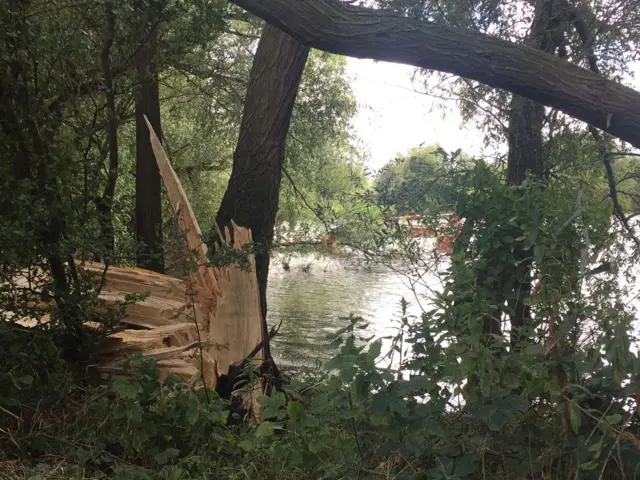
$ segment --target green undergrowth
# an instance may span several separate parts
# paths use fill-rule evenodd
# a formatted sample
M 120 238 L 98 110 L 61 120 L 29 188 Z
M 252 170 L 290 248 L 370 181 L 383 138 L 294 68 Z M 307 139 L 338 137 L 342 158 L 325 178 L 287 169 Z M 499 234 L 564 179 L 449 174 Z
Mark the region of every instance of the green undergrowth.
M 471 480 L 621 479 L 637 477 L 640 470 L 640 420 L 638 414 L 640 363 L 635 347 L 634 314 L 615 275 L 587 273 L 605 262 L 625 266 L 621 237 L 612 234 L 610 209 L 587 184 L 558 183 L 544 187 L 530 182 L 517 189 L 507 185 L 487 165 L 477 164 L 472 171 L 453 177 L 428 216 L 454 210 L 464 224 L 447 263 L 442 266 L 443 290 L 431 296 L 428 309 L 418 319 L 408 315 L 407 302 L 401 302 L 396 335 L 386 339 L 367 338 L 367 322 L 351 315 L 328 342 L 335 356 L 323 365 L 295 376 L 278 390 L 257 399 L 263 408 L 263 418 L 257 425 L 233 414 L 229 401 L 208 390 L 194 390 L 173 376 L 161 384 L 155 364 L 131 357 L 127 376 L 104 383 L 91 376 L 92 369 L 68 358 L 69 338 L 59 334 L 66 327 L 25 329 L 4 320 L 0 324 L 0 476 L 6 478 L 60 479 L 75 478 L 156 479 L 384 479 Z M 250 363 L 236 387 L 249 393 L 257 377 Z M 424 252 L 406 249 L 406 262 L 421 264 Z M 396 361 L 384 363 L 383 344 L 391 348 Z M 521 318 L 518 327 L 508 320 Z
M 160 385 L 159 372 L 153 363 L 133 357 L 126 368 L 130 378 L 116 378 L 105 385 L 72 371 L 64 361 L 52 362 L 60 353 L 49 335 L 27 332 L 4 324 L 2 340 L 12 340 L 14 347 L 4 355 L 10 369 L 2 372 L 1 377 L 8 389 L 0 393 L 3 418 L 0 427 L 1 452 L 0 477 L 44 479 L 85 478 L 151 479 L 212 478 L 334 478 L 356 472 L 361 464 L 352 435 L 341 423 L 339 416 L 331 420 L 328 390 L 318 396 L 317 391 L 326 381 L 326 375 L 318 373 L 303 384 L 292 380 L 285 390 L 259 399 L 264 409 L 265 421 L 257 425 L 248 425 L 229 413 L 229 402 L 219 397 L 216 392 L 203 389 L 193 390 L 181 379 L 170 376 Z
M 366 325 L 360 317 L 350 317 L 331 343 L 340 350 L 332 360 L 300 382 L 292 379 L 282 390 L 259 398 L 265 420 L 252 426 L 229 414 L 229 403 L 210 390 L 193 390 L 180 379 L 171 376 L 161 385 L 155 364 L 133 357 L 126 368 L 130 376 L 99 384 L 71 371 L 64 362 L 52 362 L 57 349 L 43 336 L 15 346 L 29 362 L 14 363 L 10 371 L 3 371 L 1 450 L 0 478 L 59 479 L 131 479 L 250 478 L 254 479 L 353 478 L 443 479 L 508 478 L 570 478 L 545 476 L 551 471 L 582 465 L 582 478 L 619 478 L 598 475 L 610 456 L 624 461 L 628 469 L 640 460 L 629 442 L 622 441 L 619 432 L 632 421 L 625 412 L 611 407 L 600 413 L 577 404 L 572 414 L 570 439 L 562 439 L 560 404 L 531 399 L 530 392 L 519 392 L 504 385 L 492 385 L 482 399 L 468 406 L 451 404 L 451 386 L 434 384 L 426 372 L 409 376 L 378 365 L 382 342 L 363 340 L 360 335 Z M 537 364 L 528 353 L 515 361 L 530 365 Z M 436 350 L 432 351 L 433 368 L 438 368 Z M 48 362 L 38 370 L 37 360 Z

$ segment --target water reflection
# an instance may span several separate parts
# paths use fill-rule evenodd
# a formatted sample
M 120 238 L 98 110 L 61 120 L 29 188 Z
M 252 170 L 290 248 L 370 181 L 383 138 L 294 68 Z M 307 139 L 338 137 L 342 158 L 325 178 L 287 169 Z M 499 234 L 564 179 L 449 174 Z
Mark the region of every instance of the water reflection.
M 280 333 L 273 342 L 274 357 L 279 363 L 299 366 L 312 364 L 317 360 L 326 360 L 334 353 L 328 346 L 327 335 L 345 326 L 347 322 L 341 318 L 352 314 L 361 316 L 371 324 L 361 333 L 365 336 L 383 336 L 395 333 L 397 327 L 394 321 L 399 318 L 401 297 L 410 302 L 409 313 L 419 315 L 421 310 L 418 298 L 424 308 L 424 288 L 419 290 L 417 298 L 403 276 L 382 268 L 367 269 L 345 260 L 332 257 L 300 256 L 291 260 L 289 271 L 284 269 L 277 257 L 270 272 L 268 291 L 269 325 L 283 321 Z M 432 284 L 438 282 L 434 277 Z
M 400 301 L 403 297 L 410 302 L 409 313 L 418 316 L 427 305 L 426 287 L 418 288 L 418 299 L 409 286 L 406 278 L 383 267 L 367 269 L 353 262 L 340 257 L 307 255 L 290 258 L 290 270 L 282 268 L 282 258 L 275 257 L 269 279 L 268 295 L 269 325 L 283 321 L 280 333 L 273 341 L 273 354 L 278 364 L 298 366 L 311 366 L 318 360 L 328 360 L 335 352 L 328 347 L 327 335 L 347 325 L 347 321 L 339 318 L 354 314 L 362 317 L 371 323 L 362 335 L 380 337 L 395 334 L 400 311 Z M 623 272 L 617 273 L 623 299 L 634 314 L 640 298 L 640 285 L 635 281 L 639 268 L 634 266 L 628 279 Z M 431 289 L 439 290 L 439 280 L 434 276 L 427 279 L 426 283 Z M 634 333 L 640 335 L 638 327 L 640 323 L 636 315 Z M 638 351 L 638 344 L 634 342 L 633 350 Z M 385 353 L 384 345 L 390 345 L 390 341 L 385 341 L 382 348 Z

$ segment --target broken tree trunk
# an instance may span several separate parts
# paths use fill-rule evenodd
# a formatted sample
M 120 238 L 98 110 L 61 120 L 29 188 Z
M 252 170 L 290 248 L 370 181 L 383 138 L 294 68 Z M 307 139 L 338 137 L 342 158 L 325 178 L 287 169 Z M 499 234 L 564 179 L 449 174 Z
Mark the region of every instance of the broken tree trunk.
M 207 247 L 201 237 L 201 231 L 185 192 L 149 122 L 147 121 L 154 153 L 171 202 L 177 215 L 180 227 L 186 235 L 189 249 L 195 253 L 198 269 L 190 277 L 195 291 L 191 292 L 200 305 L 201 315 L 205 317 L 207 331 L 209 339 L 216 339 L 227 347 L 216 349 L 216 352 L 209 352 L 218 364 L 220 374 L 227 374 L 229 365 L 243 361 L 249 353 L 263 340 L 258 283 L 254 255 L 248 255 L 250 271 L 243 271 L 236 264 L 220 268 L 207 266 Z M 239 227 L 231 221 L 232 231 L 225 227 L 226 243 L 239 251 L 252 242 L 251 231 L 245 228 Z M 262 358 L 259 351 L 256 358 Z
M 248 271 L 237 266 L 213 267 L 207 264 L 207 248 L 200 238 L 200 229 L 185 193 L 164 151 L 148 121 L 151 143 L 157 163 L 182 230 L 186 234 L 190 253 L 194 252 L 197 266 L 187 279 L 180 279 L 143 269 L 131 267 L 108 267 L 100 263 L 78 263 L 78 267 L 94 274 L 99 279 L 104 274 L 100 297 L 108 305 L 119 305 L 131 294 L 149 294 L 144 300 L 127 306 L 119 328 L 99 343 L 97 367 L 100 372 L 110 375 L 122 374 L 125 362 L 131 354 L 138 353 L 144 358 L 155 360 L 163 378 L 170 372 L 186 379 L 193 385 L 215 389 L 218 379 L 241 367 L 249 354 L 263 343 L 259 292 L 253 255 L 248 255 Z M 225 230 L 228 245 L 233 237 L 233 249 L 241 250 L 252 241 L 250 230 L 231 223 L 232 230 Z M 254 399 L 263 392 L 259 383 L 251 392 L 244 394 L 243 404 L 255 417 L 259 417 L 259 407 Z M 17 279 L 9 285 L 15 290 L 25 290 L 30 288 L 32 273 Z M 34 309 L 50 309 L 56 305 L 35 300 L 28 306 Z M 24 326 L 33 327 L 39 322 L 29 318 L 24 318 L 16 321 Z M 259 364 L 263 359 L 263 350 L 259 347 L 252 359 Z M 49 321 L 47 314 L 40 322 Z M 17 320 L 8 311 L 11 321 Z M 43 271 L 36 276 L 46 277 Z

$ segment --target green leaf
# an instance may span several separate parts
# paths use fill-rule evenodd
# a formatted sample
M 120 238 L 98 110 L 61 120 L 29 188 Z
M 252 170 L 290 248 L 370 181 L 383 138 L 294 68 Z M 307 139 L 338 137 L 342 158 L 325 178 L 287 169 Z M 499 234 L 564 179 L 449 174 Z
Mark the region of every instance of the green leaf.
M 476 470 L 475 463 L 475 455 L 466 455 L 457 458 L 455 462 L 455 467 L 454 471 L 455 475 L 462 477 L 473 474 Z
M 334 333 L 329 335 L 329 338 L 334 338 L 339 337 L 348 331 L 350 331 L 354 328 L 353 327 L 352 325 L 348 325 L 340 329 Z
M 505 409 L 511 412 L 516 412 L 524 410 L 530 407 L 530 403 L 521 395 L 512 395 L 507 397 L 501 402 L 501 406 Z
M 302 465 L 303 461 L 302 453 L 296 448 L 295 448 L 290 452 L 289 461 L 293 466 L 298 466 Z
M 576 402 L 572 401 L 569 404 L 569 416 L 571 426 L 574 433 L 578 434 L 580 428 L 581 422 L 581 413 L 579 407 Z
M 137 404 L 129 404 L 125 411 L 126 413 L 126 417 L 132 422 L 139 425 L 142 421 L 142 414 L 141 405 Z
M 31 375 L 23 375 L 16 380 L 21 384 L 25 386 L 30 387 L 33 385 L 34 379 Z
M 238 443 L 238 447 L 248 452 L 251 451 L 261 444 L 257 441 L 252 439 L 247 439 Z
M 179 467 L 175 466 L 170 472 L 168 478 L 170 480 L 182 480 L 183 478 L 187 478 L 187 475 L 185 471 Z
M 283 392 L 274 392 L 271 397 L 266 396 L 262 396 L 258 398 L 258 403 L 264 407 L 264 413 L 263 411 L 264 418 L 268 418 L 279 417 L 280 409 L 284 406 L 286 402 L 286 398 Z
M 193 426 L 197 423 L 199 416 L 199 412 L 196 406 L 194 405 L 190 405 L 187 409 L 186 414 L 185 412 L 185 417 L 188 424 Z
M 373 400 L 371 405 L 371 409 L 373 413 L 382 414 L 386 413 L 389 407 L 389 399 L 387 394 L 381 392 L 374 395 Z
M 592 444 L 588 449 L 589 452 L 592 453 L 594 458 L 598 458 L 600 456 L 602 449 L 603 445 L 604 437 L 602 437 L 599 442 Z
M 582 212 L 582 207 L 578 207 L 571 213 L 567 219 L 562 225 L 560 228 L 558 228 L 554 234 L 554 236 L 557 236 L 565 227 L 569 225 L 574 218 Z
M 592 461 L 587 462 L 580 465 L 580 469 L 588 471 L 597 469 L 600 466 L 598 462 L 592 460 Z
M 290 419 L 295 422 L 305 414 L 305 410 L 303 405 L 300 402 L 294 401 L 288 404 L 287 409 L 287 413 Z
M 381 352 L 382 344 L 381 340 L 376 340 L 378 341 L 373 342 L 369 348 L 368 353 L 369 357 L 373 360 L 377 359 Z
M 342 368 L 340 374 L 344 382 L 350 382 L 354 379 L 356 375 L 358 370 L 357 367 L 353 366 L 349 366 Z
M 119 398 L 127 400 L 133 400 L 137 398 L 143 391 L 141 386 L 137 383 L 131 383 L 128 379 L 122 378 L 117 378 L 112 384 L 111 388 L 116 394 Z
M 507 422 L 508 422 L 509 418 L 504 412 L 500 411 L 495 411 L 491 416 L 488 421 L 487 425 L 489 429 L 496 432 L 502 429 Z
M 311 409 L 314 411 L 322 411 L 328 406 L 329 402 L 329 394 L 326 392 L 322 392 L 316 396 L 313 400 L 311 404 Z
M 263 438 L 270 437 L 274 435 L 274 431 L 278 429 L 282 429 L 282 427 L 278 424 L 266 421 L 261 423 L 256 430 L 256 437 Z
M 607 422 L 613 425 L 619 424 L 622 419 L 622 415 L 618 414 L 612 414 L 614 415 L 606 416 L 605 418 Z
M 356 376 L 353 386 L 357 398 L 364 398 L 367 396 L 370 383 L 366 375 L 361 373 Z
M 154 458 L 155 462 L 159 465 L 164 465 L 170 462 L 171 459 L 177 457 L 180 453 L 180 451 L 174 448 L 168 448 L 163 452 L 156 454 Z
M 302 419 L 301 422 L 300 422 L 302 426 L 309 428 L 314 428 L 319 427 L 321 423 L 319 419 L 314 416 L 306 414 Z

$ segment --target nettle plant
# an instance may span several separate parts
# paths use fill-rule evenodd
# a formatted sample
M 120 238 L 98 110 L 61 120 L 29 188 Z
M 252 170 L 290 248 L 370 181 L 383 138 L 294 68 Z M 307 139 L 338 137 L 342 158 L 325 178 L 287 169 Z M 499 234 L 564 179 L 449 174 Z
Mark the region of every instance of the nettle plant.
M 460 216 L 465 224 L 455 242 L 443 292 L 434 297 L 434 309 L 426 313 L 413 332 L 414 358 L 407 363 L 407 368 L 424 373 L 438 389 L 429 396 L 451 405 L 445 417 L 456 422 L 446 435 L 452 443 L 474 457 L 472 478 L 491 473 L 492 478 L 518 478 L 528 475 L 591 478 L 611 478 L 631 474 L 640 463 L 636 436 L 638 425 L 636 406 L 638 360 L 631 350 L 632 316 L 614 274 L 588 275 L 594 264 L 603 260 L 622 262 L 625 253 L 617 248 L 610 219 L 610 207 L 601 201 L 601 193 L 588 182 L 554 181 L 544 186 L 531 180 L 520 187 L 508 186 L 489 166 L 480 163 L 471 171 L 455 176 L 449 186 L 448 208 Z M 445 478 L 457 471 L 443 462 Z
M 351 316 L 332 344 L 341 350 L 325 367 L 326 373 L 313 384 L 296 385 L 262 400 L 267 421 L 258 428 L 255 439 L 243 444 L 248 449 L 267 449 L 293 465 L 322 469 L 330 458 L 333 470 L 343 473 L 392 471 L 406 478 L 617 478 L 632 477 L 640 464 L 636 405 L 638 360 L 632 349 L 632 312 L 626 304 L 616 276 L 609 273 L 589 274 L 601 262 L 626 262 L 610 219 L 610 207 L 601 201 L 601 193 L 587 181 L 552 182 L 544 186 L 531 180 L 520 187 L 506 185 L 495 170 L 479 162 L 471 171 L 450 176 L 434 215 L 454 211 L 465 223 L 443 272 L 444 290 L 431 298 L 432 309 L 411 323 L 402 305 L 401 334 L 390 343 L 398 351 L 403 343 L 413 350 L 398 369 L 381 365 L 381 340 L 363 339 L 364 320 Z

